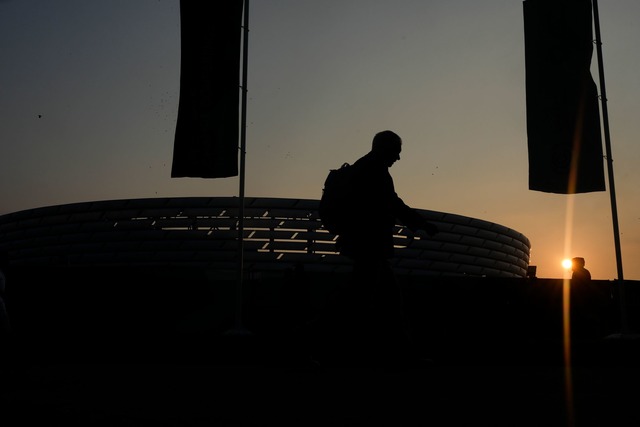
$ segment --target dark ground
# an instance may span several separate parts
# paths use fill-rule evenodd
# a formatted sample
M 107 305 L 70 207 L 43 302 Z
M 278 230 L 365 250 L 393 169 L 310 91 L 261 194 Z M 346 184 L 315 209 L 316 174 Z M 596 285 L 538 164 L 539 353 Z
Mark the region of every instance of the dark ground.
M 0 349 L 0 427 L 27 426 L 361 426 L 640 426 L 640 343 L 631 333 L 616 337 L 619 305 L 611 282 L 595 282 L 572 293 L 573 333 L 570 363 L 564 362 L 562 342 L 562 281 L 440 280 L 406 285 L 407 309 L 418 334 L 421 356 L 432 358 L 432 363 L 403 368 L 376 363 L 365 353 L 345 363 L 342 347 L 311 338 L 316 347 L 310 352 L 287 326 L 293 316 L 305 317 L 306 311 L 283 311 L 282 289 L 263 281 L 249 293 L 246 317 L 251 336 L 224 335 L 233 316 L 233 279 L 225 294 L 223 285 L 209 286 L 203 281 L 181 281 L 177 287 L 174 275 L 121 272 L 64 272 L 66 287 L 52 286 L 48 270 L 34 278 L 23 272 L 24 281 L 16 283 L 7 300 L 19 338 Z M 627 295 L 631 327 L 640 330 L 640 283 L 630 283 Z M 316 308 L 323 304 L 311 282 Z M 216 325 L 212 330 L 197 329 L 203 324 Z
M 478 346 L 464 355 L 468 363 L 434 360 L 432 364 L 404 369 L 386 369 L 381 366 L 358 366 L 338 367 L 334 364 L 319 366 L 300 359 L 276 356 L 269 343 L 257 345 L 250 339 L 234 338 L 195 361 L 184 355 L 167 353 L 162 357 L 115 355 L 89 361 L 81 354 L 61 360 L 49 360 L 36 354 L 24 355 L 12 371 L 5 370 L 0 397 L 2 404 L 1 426 L 254 426 L 289 425 L 304 426 L 427 425 L 444 426 L 640 426 L 638 406 L 640 375 L 638 343 L 634 340 L 611 338 L 592 344 L 592 353 L 570 368 L 554 363 L 537 363 L 532 359 L 491 362 L 489 349 Z

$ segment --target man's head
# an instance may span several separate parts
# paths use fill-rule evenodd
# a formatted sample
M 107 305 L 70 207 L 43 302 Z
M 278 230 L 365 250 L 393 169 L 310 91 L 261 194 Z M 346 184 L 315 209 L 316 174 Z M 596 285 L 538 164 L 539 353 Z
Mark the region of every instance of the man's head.
M 573 271 L 578 270 L 584 268 L 585 264 L 585 262 L 584 258 L 580 257 L 574 257 L 572 260 L 572 269 Z
M 372 151 L 380 155 L 388 167 L 392 166 L 394 162 L 400 159 L 400 154 L 402 147 L 402 140 L 397 134 L 389 130 L 385 130 L 376 134 L 373 139 L 372 146 Z

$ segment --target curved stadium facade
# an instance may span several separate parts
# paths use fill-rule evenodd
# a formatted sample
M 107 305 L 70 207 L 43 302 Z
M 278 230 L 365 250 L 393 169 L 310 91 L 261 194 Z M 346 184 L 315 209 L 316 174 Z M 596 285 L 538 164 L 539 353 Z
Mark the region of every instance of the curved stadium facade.
M 191 266 L 223 271 L 237 270 L 239 263 L 239 199 L 235 197 L 182 197 L 175 198 L 126 199 L 75 203 L 24 210 L 0 216 L 0 249 L 8 254 L 11 264 L 22 266 Z M 526 236 L 508 227 L 475 218 L 428 210 L 418 210 L 430 221 L 437 225 L 440 232 L 432 238 L 420 238 L 400 224 L 396 225 L 394 236 L 397 251 L 392 263 L 397 274 L 404 275 L 470 276 L 483 277 L 527 277 L 531 244 Z M 308 272 L 350 272 L 349 261 L 335 251 L 335 236 L 323 228 L 317 213 L 318 200 L 275 198 L 244 198 L 242 226 L 243 234 L 242 266 L 249 272 L 283 271 L 301 263 Z

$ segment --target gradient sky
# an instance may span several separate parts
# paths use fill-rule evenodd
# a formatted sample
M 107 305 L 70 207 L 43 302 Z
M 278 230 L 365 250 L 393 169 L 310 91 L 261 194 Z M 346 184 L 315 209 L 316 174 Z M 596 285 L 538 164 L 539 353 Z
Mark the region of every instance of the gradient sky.
M 391 168 L 398 194 L 412 207 L 464 215 L 502 224 L 526 235 L 532 243 L 531 260 L 541 278 L 563 278 L 562 258 L 582 255 L 594 279 L 617 279 L 610 195 L 609 191 L 568 196 L 528 190 L 523 17 L 521 0 L 254 0 L 250 1 L 246 177 L 246 196 L 319 199 L 326 172 L 346 161 L 351 163 L 369 150 L 373 135 L 384 128 L 396 131 L 404 140 L 402 159 Z M 180 29 L 178 0 L 0 0 L 0 182 L 0 214 L 49 205 L 113 199 L 197 196 L 236 196 L 239 192 L 239 177 L 219 179 L 170 178 L 179 91 Z M 640 115 L 638 73 L 640 58 L 640 2 L 636 0 L 608 0 L 599 3 L 617 203 L 625 279 L 640 280 Z M 597 62 L 594 49 L 593 74 L 598 84 Z

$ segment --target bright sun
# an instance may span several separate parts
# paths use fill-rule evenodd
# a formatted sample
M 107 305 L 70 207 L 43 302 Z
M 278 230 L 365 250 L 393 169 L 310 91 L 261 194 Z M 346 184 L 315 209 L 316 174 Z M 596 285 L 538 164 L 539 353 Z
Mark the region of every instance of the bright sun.
M 569 259 L 564 259 L 562 262 L 562 264 L 563 268 L 568 269 L 570 269 L 572 265 L 572 261 Z

